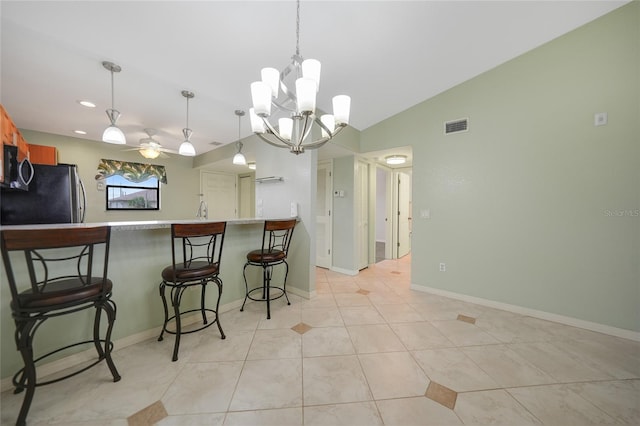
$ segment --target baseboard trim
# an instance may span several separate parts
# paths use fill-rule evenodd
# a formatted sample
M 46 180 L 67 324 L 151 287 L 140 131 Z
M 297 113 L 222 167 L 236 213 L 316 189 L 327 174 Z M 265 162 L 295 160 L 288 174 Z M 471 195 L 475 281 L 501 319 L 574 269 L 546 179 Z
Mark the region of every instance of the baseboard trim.
M 447 297 L 484 306 L 503 310 L 540 319 L 546 320 L 593 331 L 626 339 L 640 342 L 640 332 L 633 331 L 605 325 L 566 316 L 509 304 L 448 291 L 421 285 L 411 284 L 410 289 Z
M 357 276 L 359 272 L 360 271 L 354 270 L 349 270 L 333 266 L 329 269 L 332 271 L 348 275 L 353 276 Z
M 296 287 L 289 286 L 288 285 L 287 290 L 288 293 L 292 293 L 296 295 L 306 299 L 310 299 L 316 296 L 316 290 L 309 292 L 296 288 Z
M 38 366 L 38 377 L 44 377 L 56 373 L 84 362 L 94 360 L 96 356 L 96 352 L 94 348 L 83 351 Z M 158 336 L 163 327 L 159 326 L 136 333 L 113 341 L 115 349 L 114 352 L 135 344 L 140 343 Z M 243 298 L 220 306 L 219 309 L 220 313 L 226 312 L 234 309 L 238 309 L 242 306 Z M 12 376 L 0 380 L 0 392 L 2 392 L 13 389 Z M 201 319 L 200 313 L 195 313 L 185 317 L 181 320 L 183 325 L 189 325 Z

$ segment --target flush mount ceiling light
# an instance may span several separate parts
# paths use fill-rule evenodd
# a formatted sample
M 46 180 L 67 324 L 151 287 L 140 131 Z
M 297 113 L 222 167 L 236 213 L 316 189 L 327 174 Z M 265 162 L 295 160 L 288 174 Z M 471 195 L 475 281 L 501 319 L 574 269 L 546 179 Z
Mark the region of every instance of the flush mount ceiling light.
M 245 112 L 242 110 L 235 110 L 235 113 L 238 117 L 238 138 L 237 143 L 238 151 L 233 158 L 233 164 L 240 165 L 246 165 L 247 163 L 246 159 L 244 155 L 241 151 L 243 146 L 240 135 L 241 131 L 241 117 L 245 115 Z
M 195 96 L 193 92 L 184 90 L 180 93 L 187 99 L 187 102 L 186 127 L 182 130 L 185 140 L 180 145 L 178 153 L 184 156 L 195 156 L 196 152 L 194 147 L 190 140 L 190 138 L 192 131 L 189 127 L 189 99 L 191 99 Z
M 299 52 L 300 0 L 297 4 L 296 33 L 296 50 L 291 63 L 281 72 L 274 68 L 263 68 L 261 72 L 262 81 L 252 82 L 251 87 L 253 107 L 250 111 L 252 131 L 264 141 L 277 147 L 288 148 L 293 154 L 301 154 L 306 149 L 317 149 L 340 132 L 349 123 L 350 97 L 345 95 L 338 95 L 333 98 L 333 115 L 326 114 L 319 118 L 315 115 L 316 97 L 319 87 L 321 63 L 314 59 L 303 60 Z M 321 138 L 311 142 L 305 142 L 314 122 L 321 128 Z M 272 105 L 277 111 L 277 126 L 272 125 L 269 120 L 272 115 Z
M 126 144 L 126 139 L 124 133 L 115 125 L 121 113 L 114 108 L 114 73 L 121 72 L 121 67 L 111 62 L 105 61 L 102 64 L 104 68 L 110 71 L 111 75 L 111 93 L 112 97 L 111 108 L 106 110 L 108 116 L 111 124 L 105 130 L 102 137 L 102 141 L 114 144 Z
M 385 157 L 385 159 L 386 163 L 390 165 L 398 165 L 403 164 L 407 161 L 407 156 L 405 155 L 392 155 Z
M 254 162 L 248 162 L 247 165 L 251 170 L 256 170 L 256 163 Z

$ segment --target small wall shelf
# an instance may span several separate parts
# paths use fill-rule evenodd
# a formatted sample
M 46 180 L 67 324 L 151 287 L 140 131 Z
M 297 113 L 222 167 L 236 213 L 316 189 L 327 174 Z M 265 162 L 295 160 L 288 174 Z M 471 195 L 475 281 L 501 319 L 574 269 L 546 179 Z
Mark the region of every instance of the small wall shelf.
M 266 177 L 256 178 L 255 181 L 256 183 L 260 183 L 273 182 L 280 181 L 280 182 L 284 181 L 284 178 L 280 176 L 268 176 L 270 177 Z

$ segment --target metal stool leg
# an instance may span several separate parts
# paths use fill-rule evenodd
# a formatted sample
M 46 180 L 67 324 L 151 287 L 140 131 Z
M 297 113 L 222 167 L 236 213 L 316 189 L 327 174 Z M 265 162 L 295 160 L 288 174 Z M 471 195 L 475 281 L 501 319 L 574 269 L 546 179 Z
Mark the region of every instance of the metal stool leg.
M 162 341 L 163 339 L 163 335 L 166 330 L 166 328 L 168 321 L 169 316 L 168 311 L 168 307 L 165 294 L 166 286 L 164 281 L 162 281 L 159 286 L 159 292 L 163 303 L 164 313 L 164 321 L 162 329 L 159 338 L 158 336 L 158 341 Z

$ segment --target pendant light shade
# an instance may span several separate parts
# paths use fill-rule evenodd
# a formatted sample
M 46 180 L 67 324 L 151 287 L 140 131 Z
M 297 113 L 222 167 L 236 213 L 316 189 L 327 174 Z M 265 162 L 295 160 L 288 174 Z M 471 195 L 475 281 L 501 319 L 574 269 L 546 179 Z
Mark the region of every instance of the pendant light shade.
M 241 141 L 241 117 L 245 115 L 245 112 L 242 110 L 235 110 L 235 113 L 238 117 L 238 141 L 237 139 L 238 152 L 234 156 L 232 162 L 236 165 L 247 165 L 246 159 L 243 153 L 241 152 L 243 145 Z
M 102 140 L 104 142 L 115 144 L 126 144 L 126 139 L 124 133 L 117 127 L 116 123 L 120 115 L 119 111 L 114 108 L 114 72 L 121 72 L 121 67 L 111 62 L 105 61 L 102 64 L 104 68 L 110 71 L 111 75 L 111 93 L 112 97 L 111 108 L 106 110 L 106 112 L 111 124 L 107 127 L 103 133 Z
M 195 148 L 191 142 L 190 139 L 192 131 L 189 127 L 189 99 L 192 99 L 195 95 L 194 93 L 189 91 L 183 90 L 181 93 L 187 100 L 186 127 L 182 131 L 185 139 L 180 146 L 178 153 L 184 156 L 195 156 L 196 152 Z
M 245 156 L 240 152 L 239 152 L 235 154 L 233 160 L 233 164 L 240 165 L 245 165 L 247 164 Z
M 126 139 L 124 134 L 115 124 L 106 128 L 103 133 L 102 140 L 104 142 L 115 144 L 126 144 Z

